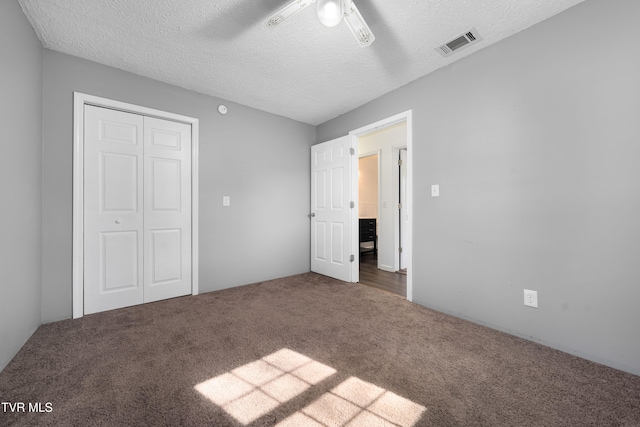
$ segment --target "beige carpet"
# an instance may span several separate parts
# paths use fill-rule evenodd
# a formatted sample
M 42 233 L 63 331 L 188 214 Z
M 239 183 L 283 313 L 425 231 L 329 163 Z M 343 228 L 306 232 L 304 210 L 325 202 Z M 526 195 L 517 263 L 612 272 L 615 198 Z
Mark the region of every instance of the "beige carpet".
M 347 284 L 311 273 L 190 297 L 185 297 L 41 326 L 0 376 L 0 401 L 25 404 L 25 412 L 10 412 L 8 405 L 0 415 L 0 425 L 107 426 L 129 425 L 294 426 L 640 426 L 640 378 L 412 304 L 399 297 L 356 284 Z

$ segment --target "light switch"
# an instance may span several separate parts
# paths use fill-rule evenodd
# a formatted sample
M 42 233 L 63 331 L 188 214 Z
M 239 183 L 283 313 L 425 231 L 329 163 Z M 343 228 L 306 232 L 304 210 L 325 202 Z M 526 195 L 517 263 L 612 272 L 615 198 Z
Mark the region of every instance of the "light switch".
M 439 197 L 439 185 L 432 185 L 431 188 L 431 197 Z
M 230 206 L 230 196 L 223 196 L 223 206 Z

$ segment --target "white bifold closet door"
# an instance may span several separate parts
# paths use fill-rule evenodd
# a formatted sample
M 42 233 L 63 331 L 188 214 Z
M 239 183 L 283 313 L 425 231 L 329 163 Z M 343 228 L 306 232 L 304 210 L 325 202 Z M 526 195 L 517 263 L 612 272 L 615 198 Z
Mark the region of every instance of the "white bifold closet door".
M 85 109 L 84 134 L 84 313 L 87 314 L 190 294 L 191 290 L 191 125 L 87 105 Z

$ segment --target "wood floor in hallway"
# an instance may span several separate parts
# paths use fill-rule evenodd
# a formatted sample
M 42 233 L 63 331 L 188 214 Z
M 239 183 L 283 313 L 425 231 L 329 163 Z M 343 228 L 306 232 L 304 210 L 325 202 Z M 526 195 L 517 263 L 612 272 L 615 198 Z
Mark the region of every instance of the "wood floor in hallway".
M 407 276 L 404 274 L 388 272 L 377 268 L 377 259 L 373 252 L 365 253 L 360 255 L 360 278 L 359 283 L 376 288 L 402 296 L 406 298 L 406 280 Z

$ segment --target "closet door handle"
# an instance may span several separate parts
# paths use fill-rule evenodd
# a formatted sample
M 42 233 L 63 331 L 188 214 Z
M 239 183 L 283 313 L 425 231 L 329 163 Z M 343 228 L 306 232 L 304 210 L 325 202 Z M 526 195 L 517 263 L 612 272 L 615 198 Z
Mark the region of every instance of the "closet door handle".
M 121 222 L 121 220 L 120 219 L 116 219 L 115 222 L 116 224 L 120 224 Z

